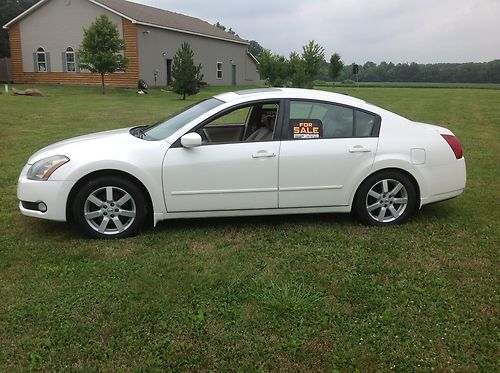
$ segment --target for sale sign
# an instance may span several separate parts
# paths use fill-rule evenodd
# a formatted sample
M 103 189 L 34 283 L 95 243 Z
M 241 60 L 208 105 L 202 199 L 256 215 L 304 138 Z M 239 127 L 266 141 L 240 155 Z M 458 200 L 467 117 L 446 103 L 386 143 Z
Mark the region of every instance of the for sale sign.
M 298 139 L 307 139 L 322 138 L 323 134 L 323 129 L 321 120 L 315 119 L 292 119 L 289 123 L 290 134 L 289 138 Z

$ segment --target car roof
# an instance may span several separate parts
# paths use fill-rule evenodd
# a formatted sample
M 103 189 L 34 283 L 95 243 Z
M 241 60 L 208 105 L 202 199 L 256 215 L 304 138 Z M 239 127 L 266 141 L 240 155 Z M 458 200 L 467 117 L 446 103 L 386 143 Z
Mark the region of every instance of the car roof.
M 330 101 L 347 104 L 366 104 L 366 101 L 343 94 L 342 94 L 319 90 L 292 88 L 258 88 L 254 89 L 250 89 L 223 93 L 213 97 L 228 103 L 236 100 L 245 101 L 248 99 L 261 99 L 284 98 L 307 99 Z

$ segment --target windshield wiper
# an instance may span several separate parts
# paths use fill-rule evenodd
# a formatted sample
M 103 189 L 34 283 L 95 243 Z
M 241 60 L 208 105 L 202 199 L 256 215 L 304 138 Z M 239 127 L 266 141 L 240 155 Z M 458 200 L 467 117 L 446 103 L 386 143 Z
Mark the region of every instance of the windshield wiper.
M 140 125 L 142 126 L 135 127 L 130 130 L 130 133 L 134 136 L 138 138 L 148 140 L 148 136 L 145 132 L 145 130 L 150 126 L 146 125 Z

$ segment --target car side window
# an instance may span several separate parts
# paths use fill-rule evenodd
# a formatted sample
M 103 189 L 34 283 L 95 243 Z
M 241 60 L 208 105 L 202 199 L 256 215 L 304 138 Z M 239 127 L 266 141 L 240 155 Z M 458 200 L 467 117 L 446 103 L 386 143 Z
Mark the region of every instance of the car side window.
M 273 139 L 276 126 L 279 108 L 278 102 L 263 102 L 239 107 L 224 113 L 211 120 L 195 131 L 203 138 L 203 145 L 241 142 L 264 141 L 269 141 Z
M 244 126 L 247 120 L 249 114 L 251 110 L 251 107 L 244 107 L 233 111 L 214 120 L 210 122 L 207 126 L 219 126 L 223 125 L 228 126 Z
M 288 135 L 288 139 L 335 138 L 368 137 L 372 135 L 376 120 L 374 115 L 348 107 L 339 105 L 320 102 L 308 101 L 294 101 L 290 101 L 290 109 Z
M 366 137 L 371 136 L 376 122 L 376 117 L 373 115 L 362 111 L 356 110 L 355 129 L 355 137 Z

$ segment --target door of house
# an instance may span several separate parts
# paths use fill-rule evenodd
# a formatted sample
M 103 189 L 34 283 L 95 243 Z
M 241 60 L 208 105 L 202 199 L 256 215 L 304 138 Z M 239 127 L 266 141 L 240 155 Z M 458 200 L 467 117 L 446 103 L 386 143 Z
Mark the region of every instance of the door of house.
M 166 75 L 166 80 L 167 86 L 170 86 L 172 82 L 172 59 L 167 59 L 166 62 L 166 70 L 167 68 Z
M 236 78 L 236 65 L 233 64 L 232 67 L 232 85 L 235 86 L 237 85 Z

